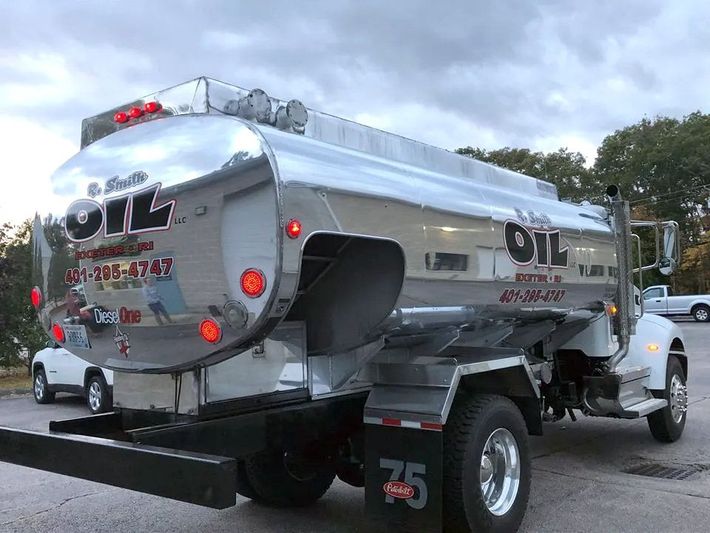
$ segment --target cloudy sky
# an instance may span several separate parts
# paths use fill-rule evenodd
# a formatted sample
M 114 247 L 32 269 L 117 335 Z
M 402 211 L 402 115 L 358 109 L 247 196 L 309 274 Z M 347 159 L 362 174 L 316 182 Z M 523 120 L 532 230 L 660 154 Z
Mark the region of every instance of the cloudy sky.
M 527 147 L 545 151 L 563 146 L 580 151 L 592 162 L 598 144 L 607 133 L 647 116 L 664 115 L 680 116 L 699 109 L 708 112 L 710 103 L 710 3 L 699 1 L 614 0 L 458 1 L 253 1 L 130 1 L 0 0 L 4 21 L 0 39 L 0 221 L 18 221 L 46 208 L 41 199 L 52 170 L 78 150 L 81 119 L 154 91 L 204 74 L 248 88 L 259 87 L 276 97 L 300 99 L 308 106 L 450 149 L 467 145 L 494 148 L 505 146 Z

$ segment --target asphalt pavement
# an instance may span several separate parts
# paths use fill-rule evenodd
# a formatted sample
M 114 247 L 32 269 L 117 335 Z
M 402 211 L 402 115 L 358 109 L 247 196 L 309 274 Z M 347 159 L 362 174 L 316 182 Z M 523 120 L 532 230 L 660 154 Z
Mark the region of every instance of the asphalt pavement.
M 682 322 L 690 363 L 688 386 L 691 403 L 685 433 L 679 442 L 661 445 L 651 437 L 645 419 L 631 421 L 589 418 L 545 424 L 545 437 L 532 437 L 533 455 L 533 482 L 529 505 L 521 530 L 527 532 L 602 532 L 625 531 L 646 533 L 655 531 L 702 532 L 710 530 L 710 340 L 710 324 Z M 304 509 L 274 510 L 239 497 L 235 507 L 218 511 L 21 467 L 0 463 L 0 531 L 80 532 L 101 530 L 121 532 L 253 532 L 372 531 L 372 525 L 364 519 L 364 491 L 336 481 L 330 491 L 314 506 Z M 0 425 L 41 430 L 47 430 L 48 421 L 87 415 L 87 410 L 81 399 L 61 396 L 53 405 L 36 405 L 31 398 L 0 399 Z M 624 473 L 627 469 L 649 463 L 696 472 L 684 480 L 660 479 Z

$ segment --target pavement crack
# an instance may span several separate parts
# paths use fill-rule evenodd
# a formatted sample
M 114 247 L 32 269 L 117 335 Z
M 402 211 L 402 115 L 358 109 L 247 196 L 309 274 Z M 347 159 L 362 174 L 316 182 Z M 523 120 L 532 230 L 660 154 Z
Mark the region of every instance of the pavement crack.
M 48 512 L 58 509 L 64 505 L 71 501 L 89 496 L 100 494 L 107 491 L 95 491 L 70 497 L 65 499 L 54 505 L 46 509 L 43 509 L 29 515 L 21 516 L 10 521 L 0 523 L 0 526 L 4 526 L 13 524 L 21 521 L 30 519 Z

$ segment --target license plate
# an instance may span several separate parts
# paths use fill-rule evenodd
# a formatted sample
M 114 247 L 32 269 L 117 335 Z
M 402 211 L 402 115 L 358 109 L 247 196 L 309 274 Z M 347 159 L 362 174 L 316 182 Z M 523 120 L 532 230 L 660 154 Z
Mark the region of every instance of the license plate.
M 88 337 L 86 331 L 86 327 L 82 325 L 64 325 L 63 327 L 66 338 L 65 344 L 68 346 L 89 349 L 90 347 Z

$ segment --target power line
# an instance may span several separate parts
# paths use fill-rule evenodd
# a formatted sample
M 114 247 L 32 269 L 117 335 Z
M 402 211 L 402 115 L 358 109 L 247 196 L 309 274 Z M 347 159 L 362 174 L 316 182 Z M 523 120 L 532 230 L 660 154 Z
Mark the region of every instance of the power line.
M 690 193 L 698 190 L 707 189 L 710 193 L 710 184 L 704 184 L 679 191 L 675 191 L 667 193 L 654 195 L 630 201 L 630 205 L 635 205 L 640 204 L 640 205 L 656 203 L 677 199 L 686 196 Z M 658 200 L 663 198 L 667 198 L 664 200 Z

